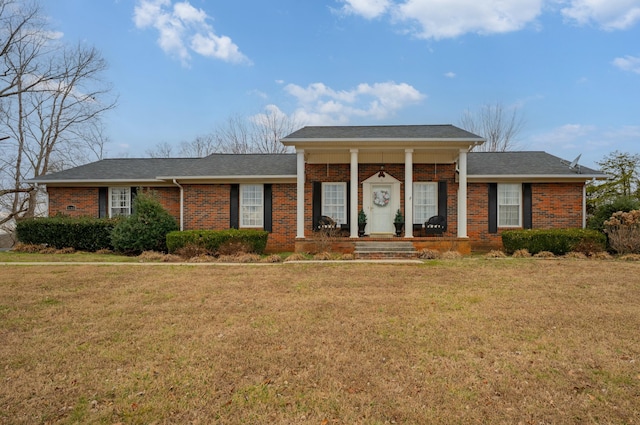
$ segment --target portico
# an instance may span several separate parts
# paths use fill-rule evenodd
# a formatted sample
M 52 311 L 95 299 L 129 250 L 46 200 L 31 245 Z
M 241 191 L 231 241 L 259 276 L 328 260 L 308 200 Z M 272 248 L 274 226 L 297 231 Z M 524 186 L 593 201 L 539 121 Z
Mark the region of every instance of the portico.
M 358 212 L 363 210 L 367 217 L 367 235 L 374 238 L 392 236 L 393 219 L 399 209 L 404 218 L 404 239 L 414 239 L 414 223 L 417 230 L 424 222 L 426 212 L 446 215 L 451 233 L 447 236 L 462 239 L 467 238 L 467 152 L 474 146 L 483 142 L 482 138 L 452 126 L 383 126 L 379 127 L 305 127 L 282 140 L 283 145 L 295 147 L 297 158 L 297 175 L 296 238 L 300 240 L 312 237 L 317 229 L 316 216 L 330 216 L 343 230 L 342 234 L 352 239 L 358 239 Z M 413 187 L 419 189 L 417 205 Z M 447 202 L 456 208 L 449 209 Z

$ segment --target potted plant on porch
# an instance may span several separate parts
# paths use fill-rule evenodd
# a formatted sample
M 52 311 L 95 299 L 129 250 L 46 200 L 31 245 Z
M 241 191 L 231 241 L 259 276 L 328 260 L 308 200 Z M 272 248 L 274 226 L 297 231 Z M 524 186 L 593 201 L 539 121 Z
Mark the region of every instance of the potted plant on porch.
M 396 236 L 400 237 L 404 226 L 404 218 L 400 210 L 401 209 L 398 209 L 395 216 L 394 221 Z
M 358 217 L 358 233 L 359 237 L 360 237 L 364 236 L 365 232 L 365 228 L 367 223 L 367 217 L 363 209 L 362 211 L 362 208 L 359 212 Z

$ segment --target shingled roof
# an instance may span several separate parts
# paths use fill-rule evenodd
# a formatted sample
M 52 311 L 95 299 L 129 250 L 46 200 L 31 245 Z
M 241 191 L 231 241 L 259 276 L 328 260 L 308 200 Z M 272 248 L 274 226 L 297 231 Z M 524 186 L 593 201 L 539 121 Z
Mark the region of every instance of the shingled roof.
M 573 168 L 569 166 L 570 162 L 542 151 L 511 151 L 507 152 L 472 152 L 468 154 L 467 167 L 468 176 L 549 176 L 587 178 L 593 177 L 604 178 L 604 174 L 599 171 L 579 165 Z
M 396 126 L 307 126 L 289 135 L 282 140 L 283 142 L 314 139 L 323 140 L 378 140 L 382 139 L 397 140 L 464 140 L 481 141 L 485 139 L 467 131 L 451 125 L 398 125 Z
M 187 180 L 192 179 L 215 179 L 248 177 L 255 178 L 286 178 L 295 179 L 297 172 L 296 154 L 214 154 L 203 158 L 180 158 L 106 159 L 67 170 L 29 180 L 30 183 L 106 183 L 113 182 L 150 183 L 175 179 Z M 568 161 L 542 151 L 529 151 L 527 152 L 472 152 L 468 154 L 467 169 L 469 178 L 488 177 L 551 177 L 585 179 L 607 177 L 597 170 L 581 166 L 571 168 Z
M 149 158 L 127 159 L 106 159 L 67 170 L 35 178 L 27 181 L 33 183 L 105 182 L 127 181 L 132 182 L 156 182 L 160 180 L 199 178 L 214 178 L 247 176 L 256 177 L 287 177 L 296 178 L 296 156 L 292 154 L 214 154 L 203 158 Z

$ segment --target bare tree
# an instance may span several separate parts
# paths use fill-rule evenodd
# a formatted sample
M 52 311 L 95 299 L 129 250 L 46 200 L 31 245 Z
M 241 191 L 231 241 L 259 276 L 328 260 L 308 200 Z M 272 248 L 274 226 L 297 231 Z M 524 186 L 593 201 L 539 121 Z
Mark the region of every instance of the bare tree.
M 517 139 L 524 125 L 524 120 L 519 113 L 518 108 L 505 108 L 499 101 L 494 104 L 482 105 L 478 112 L 473 113 L 467 109 L 460 120 L 461 127 L 470 132 L 478 135 L 486 139 L 485 143 L 475 148 L 474 151 L 495 152 L 500 152 L 514 150 L 517 148 Z
M 183 157 L 202 157 L 210 155 L 214 153 L 220 152 L 220 146 L 213 134 L 207 134 L 205 135 L 197 136 L 192 142 L 182 142 L 180 146 L 180 155 Z
M 233 115 L 228 118 L 224 125 L 220 126 L 213 131 L 213 136 L 220 149 L 221 152 L 238 154 L 245 154 L 254 152 L 250 130 L 246 120 L 242 115 Z
M 154 148 L 147 149 L 145 152 L 148 157 L 153 158 L 169 158 L 173 157 L 173 145 L 167 142 L 162 142 L 157 144 L 156 144 Z
M 0 220 L 0 225 L 19 218 L 34 216 L 39 194 L 36 188 L 25 185 L 24 180 L 80 164 L 94 153 L 104 151 L 104 141 L 101 137 L 101 117 L 107 111 L 115 107 L 115 99 L 110 99 L 110 87 L 101 80 L 101 76 L 107 65 L 96 49 L 80 46 L 69 48 L 57 42 L 44 25 L 36 7 L 25 8 L 22 3 L 9 0 L 0 0 L 0 21 L 10 24 L 8 32 L 2 33 L 9 41 L 4 41 L 1 60 L 5 71 L 0 80 L 0 126 L 9 138 L 4 141 L 3 154 L 0 164 L 0 208 L 4 210 L 4 216 Z M 89 132 L 94 138 L 85 138 Z
M 282 138 L 290 134 L 301 127 L 296 121 L 285 114 L 278 108 L 274 105 L 270 105 L 266 108 L 266 112 L 251 117 L 253 127 L 253 131 L 252 135 L 254 148 L 261 153 L 285 153 L 289 151 L 288 147 L 283 145 L 280 141 Z
M 247 118 L 241 115 L 232 115 L 221 125 L 217 127 L 209 134 L 198 136 L 191 142 L 181 142 L 179 157 L 201 157 L 217 153 L 247 154 L 252 153 L 285 153 L 290 150 L 279 141 L 302 126 L 282 112 L 276 106 L 272 105 L 265 108 L 265 112 L 251 116 Z M 145 152 L 149 157 L 169 157 L 173 155 L 173 146 L 167 143 L 161 143 Z

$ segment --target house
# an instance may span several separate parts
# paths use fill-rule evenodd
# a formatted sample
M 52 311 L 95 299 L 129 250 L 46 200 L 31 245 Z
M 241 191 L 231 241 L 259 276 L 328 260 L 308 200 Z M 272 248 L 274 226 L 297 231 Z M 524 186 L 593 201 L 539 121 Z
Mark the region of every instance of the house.
M 585 182 L 606 177 L 601 172 L 574 164 L 544 152 L 472 152 L 474 147 L 484 142 L 483 138 L 451 125 L 411 125 L 407 126 L 348 126 L 304 127 L 281 140 L 283 144 L 295 150 L 294 154 L 214 154 L 203 158 L 143 159 L 107 159 L 34 179 L 30 183 L 46 185 L 49 198 L 49 214 L 104 217 L 129 214 L 137 189 L 154 190 L 165 208 L 179 221 L 181 229 L 260 228 L 270 232 L 267 251 L 317 251 L 318 231 L 329 223 L 340 231 L 333 248 L 345 251 L 353 250 L 353 242 L 394 237 L 393 217 L 400 210 L 405 220 L 402 240 L 411 241 L 415 247 L 455 248 L 463 252 L 501 248 L 501 230 L 517 228 L 553 228 L 584 227 L 586 219 Z M 424 225 L 432 216 L 440 216 L 446 224 L 435 238 Z M 357 222 L 360 209 L 367 215 L 365 238 L 359 237 Z

